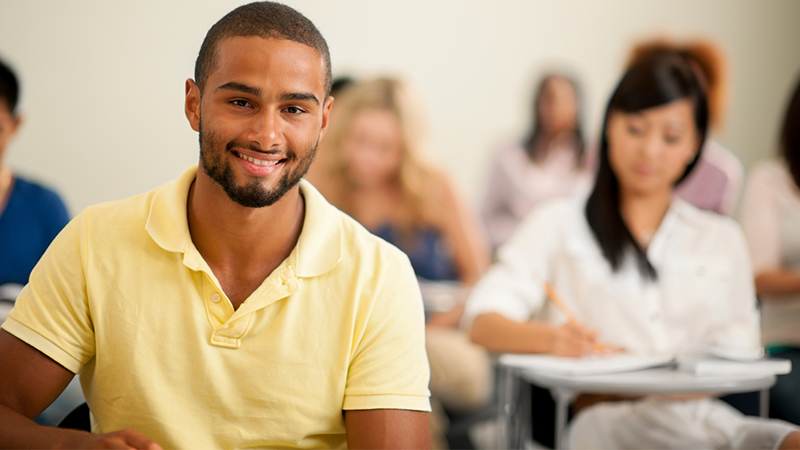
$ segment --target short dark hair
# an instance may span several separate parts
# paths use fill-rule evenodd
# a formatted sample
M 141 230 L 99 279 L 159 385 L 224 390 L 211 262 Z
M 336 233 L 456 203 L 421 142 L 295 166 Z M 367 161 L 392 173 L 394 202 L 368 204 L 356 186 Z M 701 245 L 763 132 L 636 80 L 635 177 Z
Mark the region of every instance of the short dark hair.
M 19 97 L 19 82 L 13 70 L 0 59 L 0 100 L 5 100 L 10 113 L 15 116 Z
M 794 92 L 789 102 L 781 129 L 779 145 L 781 154 L 787 163 L 792 177 L 796 185 L 800 188 L 800 78 L 798 78 Z
M 195 81 L 202 93 L 206 80 L 215 68 L 217 48 L 220 42 L 227 38 L 239 36 L 256 36 L 264 38 L 286 39 L 306 45 L 316 50 L 323 59 L 325 67 L 325 79 L 326 97 L 329 93 L 332 81 L 332 74 L 329 50 L 326 41 L 311 21 L 291 7 L 278 3 L 264 1 L 251 3 L 238 7 L 226 15 L 211 27 L 202 44 L 195 65 Z
M 700 138 L 696 155 L 676 184 L 685 179 L 697 162 L 706 136 L 709 118 L 706 94 L 689 62 L 684 58 L 674 55 L 662 54 L 647 58 L 631 67 L 624 75 L 612 95 L 605 112 L 599 148 L 599 165 L 594 187 L 587 202 L 585 210 L 587 221 L 605 257 L 615 272 L 621 267 L 626 252 L 630 249 L 634 251 L 639 271 L 645 279 L 655 280 L 657 276 L 655 269 L 647 258 L 645 250 L 637 243 L 622 217 L 620 210 L 619 186 L 617 178 L 610 166 L 607 132 L 610 115 L 614 112 L 635 113 L 683 99 L 691 100 L 696 130 Z

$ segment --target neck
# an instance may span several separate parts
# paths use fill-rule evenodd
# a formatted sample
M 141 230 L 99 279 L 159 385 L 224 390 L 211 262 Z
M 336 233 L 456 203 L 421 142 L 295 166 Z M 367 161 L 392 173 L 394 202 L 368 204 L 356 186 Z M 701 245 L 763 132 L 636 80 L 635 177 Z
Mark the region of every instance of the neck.
M 672 198 L 672 192 L 670 190 L 662 193 L 644 195 L 624 192 L 620 191 L 620 211 L 623 219 L 636 240 L 644 249 L 648 246 L 652 237 L 659 227 L 671 204 Z
M 0 213 L 3 211 L 8 198 L 13 179 L 11 172 L 5 166 L 0 166 Z
M 573 138 L 573 134 L 572 130 L 564 130 L 554 133 L 542 132 L 531 144 L 531 146 L 528 151 L 530 156 L 536 160 L 540 160 L 546 158 L 554 146 L 570 144 L 570 140 Z
M 297 185 L 273 205 L 261 208 L 250 208 L 241 206 L 230 200 L 221 187 L 206 176 L 201 169 L 189 193 L 188 206 L 188 222 L 193 243 L 219 280 L 224 290 L 236 307 L 279 265 L 287 258 L 297 243 L 305 215 L 305 205 Z M 244 293 L 240 291 L 243 286 L 249 286 Z

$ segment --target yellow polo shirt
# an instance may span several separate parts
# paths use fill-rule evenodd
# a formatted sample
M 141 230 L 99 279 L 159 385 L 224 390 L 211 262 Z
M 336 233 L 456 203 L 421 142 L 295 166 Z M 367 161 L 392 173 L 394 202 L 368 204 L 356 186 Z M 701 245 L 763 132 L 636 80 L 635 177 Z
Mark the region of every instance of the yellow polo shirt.
M 365 409 L 429 410 L 429 370 L 425 352 L 423 307 L 413 270 L 404 254 L 368 232 L 356 222 L 330 205 L 307 181 L 299 185 L 306 205 L 303 229 L 293 252 L 235 312 L 213 273 L 194 246 L 188 230 L 186 206 L 189 188 L 196 175 L 196 166 L 183 173 L 178 180 L 140 196 L 87 208 L 60 233 L 35 269 L 3 328 L 79 375 L 93 418 L 93 432 L 103 433 L 125 428 L 137 429 L 167 448 L 340 448 L 346 445 L 342 410 Z

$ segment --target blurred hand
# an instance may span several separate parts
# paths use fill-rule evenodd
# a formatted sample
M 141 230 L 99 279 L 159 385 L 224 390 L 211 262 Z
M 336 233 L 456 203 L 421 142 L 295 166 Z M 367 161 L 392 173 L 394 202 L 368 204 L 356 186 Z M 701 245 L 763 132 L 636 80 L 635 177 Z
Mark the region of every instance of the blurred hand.
M 584 356 L 593 352 L 596 344 L 597 332 L 580 324 L 573 322 L 568 322 L 555 330 L 550 354 L 558 356 L 575 357 L 579 357 Z
M 148 450 L 163 450 L 160 445 L 143 434 L 135 430 L 126 429 L 105 434 L 97 435 L 87 433 L 85 439 L 76 443 L 74 448 L 97 449 L 125 449 Z

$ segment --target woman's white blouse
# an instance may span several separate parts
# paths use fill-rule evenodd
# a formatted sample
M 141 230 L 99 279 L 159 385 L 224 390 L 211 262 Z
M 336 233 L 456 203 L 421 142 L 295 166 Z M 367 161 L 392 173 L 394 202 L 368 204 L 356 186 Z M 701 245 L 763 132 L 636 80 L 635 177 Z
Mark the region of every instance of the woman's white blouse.
M 473 290 L 467 304 L 463 325 L 467 327 L 478 314 L 496 312 L 518 321 L 541 320 L 558 326 L 567 320 L 546 298 L 542 289 L 542 280 L 549 280 L 582 322 L 598 331 L 602 344 L 625 347 L 630 352 L 671 355 L 701 352 L 710 347 L 721 347 L 748 355 L 760 355 L 759 322 L 750 261 L 744 238 L 739 226 L 730 218 L 697 209 L 676 197 L 651 242 L 647 254 L 658 275 L 657 281 L 646 281 L 639 273 L 632 254 L 625 260 L 619 271 L 613 272 L 597 244 L 584 215 L 585 199 L 571 198 L 547 202 L 532 212 L 498 253 L 498 261 Z

